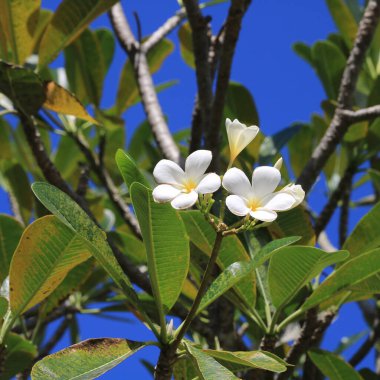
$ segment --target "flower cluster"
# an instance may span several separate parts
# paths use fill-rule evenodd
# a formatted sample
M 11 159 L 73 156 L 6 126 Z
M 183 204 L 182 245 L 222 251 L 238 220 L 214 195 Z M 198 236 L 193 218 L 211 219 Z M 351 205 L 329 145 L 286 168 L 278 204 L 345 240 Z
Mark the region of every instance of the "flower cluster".
M 266 166 L 261 166 L 254 169 L 251 182 L 243 171 L 235 167 L 230 168 L 238 155 L 255 137 L 259 133 L 259 128 L 255 126 L 248 127 L 236 120 L 226 119 L 226 127 L 230 150 L 230 159 L 229 168 L 221 179 L 216 173 L 205 173 L 212 160 L 212 153 L 207 150 L 198 150 L 189 155 L 186 161 L 184 170 L 177 164 L 169 160 L 162 160 L 156 165 L 153 174 L 158 185 L 153 192 L 153 197 L 155 201 L 160 203 L 171 202 L 172 207 L 180 210 L 189 208 L 198 202 L 200 196 L 216 192 L 222 184 L 229 194 L 225 200 L 226 205 L 230 212 L 238 216 L 247 217 L 266 222 L 273 222 L 277 217 L 277 212 L 290 210 L 300 204 L 304 198 L 304 191 L 300 185 L 290 184 L 277 191 L 276 190 L 280 183 L 281 177 L 280 171 L 283 159 L 278 160 L 274 167 Z

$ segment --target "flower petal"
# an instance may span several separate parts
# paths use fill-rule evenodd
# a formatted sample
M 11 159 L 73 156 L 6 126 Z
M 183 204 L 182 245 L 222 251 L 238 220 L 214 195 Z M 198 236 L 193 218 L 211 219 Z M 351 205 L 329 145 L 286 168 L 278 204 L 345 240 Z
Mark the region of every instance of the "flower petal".
M 305 197 L 305 193 L 301 185 L 297 185 L 291 184 L 283 188 L 281 191 L 289 194 L 293 196 L 294 197 L 296 202 L 295 203 L 292 207 L 293 208 L 297 206 L 303 201 Z
M 202 194 L 207 194 L 216 192 L 220 187 L 221 185 L 221 180 L 219 176 L 217 174 L 213 173 L 209 173 L 204 176 L 204 177 L 199 183 L 195 190 L 197 193 Z
M 275 193 L 267 195 L 262 201 L 262 207 L 275 211 L 284 211 L 289 210 L 295 206 L 296 200 L 291 194 L 281 191 Z
M 262 208 L 258 208 L 254 211 L 251 211 L 250 214 L 252 217 L 261 221 L 267 222 L 271 222 L 275 220 L 277 217 L 277 213 L 274 211 Z
M 239 153 L 254 139 L 259 131 L 259 128 L 256 126 L 249 126 L 251 127 L 246 127 L 240 134 L 237 141 L 237 145 L 239 149 Z
M 230 149 L 231 159 L 234 160 L 237 156 L 255 137 L 259 131 L 259 127 L 255 126 L 246 127 L 246 125 L 240 122 L 236 119 L 233 121 L 227 118 L 226 121 L 226 127 L 229 144 Z
M 252 184 L 253 190 L 256 196 L 260 198 L 264 197 L 266 195 L 272 193 L 276 189 L 279 184 L 281 179 L 281 175 L 279 170 L 273 167 L 266 166 L 262 166 L 257 168 L 253 171 L 252 180 Z
M 233 194 L 241 196 L 245 198 L 249 198 L 252 193 L 252 188 L 248 178 L 243 171 L 237 168 L 232 168 L 227 171 L 223 177 L 222 183 L 224 188 L 229 192 Z
M 154 201 L 159 203 L 163 203 L 171 201 L 181 193 L 181 191 L 174 187 L 170 185 L 164 184 L 160 185 L 159 185 L 154 189 L 152 194 Z
M 246 204 L 246 201 L 242 198 L 236 195 L 229 195 L 226 199 L 226 205 L 231 212 L 232 213 L 239 216 L 243 216 L 247 215 L 250 211 Z
M 168 160 L 164 159 L 159 161 L 155 167 L 153 173 L 153 175 L 157 183 L 163 184 L 181 185 L 185 177 L 185 173 L 175 162 Z
M 211 151 L 207 150 L 197 150 L 188 156 L 185 163 L 185 172 L 187 177 L 195 181 L 199 181 L 202 177 L 206 171 L 210 164 L 212 159 L 212 155 Z
M 198 193 L 194 191 L 189 192 L 191 193 L 182 193 L 172 200 L 171 204 L 173 208 L 178 209 L 185 209 L 189 208 L 195 204 L 198 198 Z

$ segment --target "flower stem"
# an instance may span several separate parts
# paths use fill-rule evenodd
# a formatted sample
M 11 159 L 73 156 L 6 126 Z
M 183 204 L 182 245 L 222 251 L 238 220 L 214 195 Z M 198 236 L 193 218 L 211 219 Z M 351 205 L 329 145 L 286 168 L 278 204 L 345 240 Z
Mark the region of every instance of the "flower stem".
M 172 344 L 175 348 L 179 345 L 186 332 L 193 320 L 195 316 L 202 299 L 207 289 L 209 282 L 210 277 L 212 273 L 221 245 L 223 237 L 222 231 L 217 231 L 216 237 L 210 258 L 208 263 L 202 280 L 197 294 L 195 299 L 188 314 L 179 330 Z

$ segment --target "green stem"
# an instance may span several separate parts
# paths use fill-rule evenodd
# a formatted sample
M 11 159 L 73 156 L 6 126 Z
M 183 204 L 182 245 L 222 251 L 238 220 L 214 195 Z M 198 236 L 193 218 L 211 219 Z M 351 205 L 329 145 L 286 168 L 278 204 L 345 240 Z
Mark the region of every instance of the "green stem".
M 195 299 L 188 314 L 180 328 L 174 340 L 171 345 L 175 348 L 177 348 L 196 315 L 196 313 L 203 297 L 207 289 L 212 272 L 219 252 L 223 237 L 222 231 L 218 231 L 216 237 L 210 258 L 208 263 L 202 280 L 197 294 Z
M 11 328 L 16 319 L 16 317 L 12 315 L 11 311 L 9 310 L 8 310 L 4 317 L 3 325 L 1 326 L 0 337 L 0 345 L 3 343 L 4 339 L 8 332 Z
M 276 331 L 279 332 L 286 326 L 295 319 L 297 318 L 304 313 L 304 310 L 300 309 L 291 314 L 285 319 L 277 326 Z

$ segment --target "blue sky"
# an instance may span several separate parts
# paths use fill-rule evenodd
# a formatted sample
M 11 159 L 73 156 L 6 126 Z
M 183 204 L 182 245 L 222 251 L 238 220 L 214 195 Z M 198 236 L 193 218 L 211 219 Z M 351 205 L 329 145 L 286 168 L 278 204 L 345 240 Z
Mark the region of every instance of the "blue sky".
M 270 135 L 288 126 L 296 121 L 308 121 L 312 113 L 320 111 L 320 103 L 325 97 L 323 89 L 312 69 L 292 51 L 292 44 L 299 41 L 311 44 L 335 31 L 335 27 L 323 0 L 254 0 L 244 20 L 240 39 L 237 48 L 231 79 L 243 83 L 253 94 L 260 115 L 260 127 L 265 134 Z M 181 59 L 174 31 L 175 51 L 165 62 L 162 68 L 154 77 L 155 84 L 174 79 L 179 80 L 179 84 L 159 94 L 159 98 L 165 113 L 168 117 L 169 126 L 174 131 L 189 127 L 195 94 L 195 73 Z M 135 26 L 132 15 L 133 10 L 137 12 L 141 21 L 143 35 L 147 35 L 153 31 L 179 8 L 176 0 L 130 0 L 123 3 L 132 25 Z M 137 323 L 133 324 L 125 324 L 89 316 L 80 316 L 81 334 L 82 339 L 93 337 L 122 337 L 138 340 L 150 339 L 151 335 Z M 340 338 L 366 329 L 359 310 L 355 305 L 346 305 L 342 310 L 340 316 L 326 335 L 323 346 L 333 350 L 339 343 Z M 103 376 L 104 379 L 139 378 L 150 378 L 145 368 L 139 363 L 139 359 L 144 358 L 154 362 L 157 356 L 157 348 L 148 348 L 143 350 Z M 121 69 L 126 59 L 124 52 L 117 46 L 115 57 L 106 80 L 102 106 L 108 107 L 114 104 Z M 135 127 L 144 120 L 144 115 L 140 104 L 129 109 L 125 116 L 126 120 L 127 136 L 130 137 Z M 205 14 L 211 14 L 215 32 L 221 26 L 228 7 L 225 3 L 205 10 Z M 315 190 L 312 200 L 312 206 L 319 210 L 324 203 L 325 188 L 319 184 Z M 9 205 L 4 193 L 0 190 L 0 212 L 9 212 Z M 110 27 L 107 16 L 102 16 L 93 23 L 92 27 Z M 53 10 L 60 1 L 44 0 L 42 5 Z M 354 211 L 350 224 L 351 228 L 357 222 L 361 212 Z M 362 363 L 368 366 L 373 366 L 373 354 Z M 64 338 L 56 348 L 62 348 L 68 345 L 68 337 Z M 53 64 L 59 66 L 62 62 L 62 56 Z M 347 357 L 350 357 L 356 346 L 348 352 Z M 336 225 L 336 216 L 333 217 L 332 226 Z

